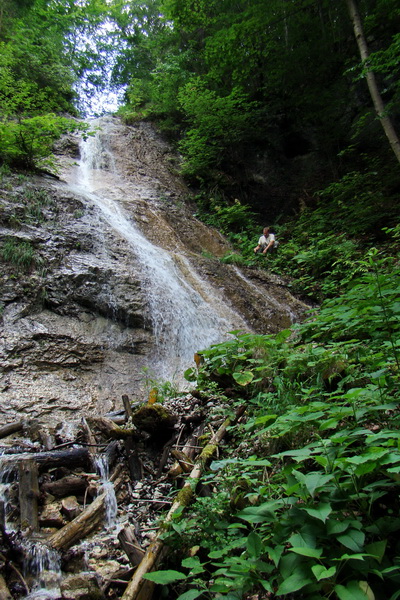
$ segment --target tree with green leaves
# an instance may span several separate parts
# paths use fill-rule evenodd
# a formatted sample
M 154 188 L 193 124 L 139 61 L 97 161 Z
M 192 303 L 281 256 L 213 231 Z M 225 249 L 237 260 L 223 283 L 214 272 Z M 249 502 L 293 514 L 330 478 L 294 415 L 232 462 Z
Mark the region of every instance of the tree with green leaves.
M 365 70 L 365 75 L 370 93 L 376 113 L 379 119 L 388 140 L 398 161 L 400 162 L 400 142 L 391 119 L 388 117 L 382 97 L 379 91 L 375 75 L 368 63 L 369 59 L 369 52 L 367 42 L 364 34 L 360 15 L 355 0 L 346 0 L 349 12 L 353 25 L 356 40 L 359 48 L 360 54 Z

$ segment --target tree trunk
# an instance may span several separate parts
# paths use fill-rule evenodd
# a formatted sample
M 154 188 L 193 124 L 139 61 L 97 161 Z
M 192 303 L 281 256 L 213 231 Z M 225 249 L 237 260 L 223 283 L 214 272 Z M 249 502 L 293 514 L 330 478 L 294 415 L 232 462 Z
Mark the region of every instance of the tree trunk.
M 47 541 L 48 544 L 57 550 L 64 550 L 69 548 L 79 540 L 81 540 L 103 523 L 105 512 L 105 501 L 108 493 L 104 493 L 99 496 L 80 514 L 76 518 L 50 537 Z M 110 479 L 114 484 L 115 492 L 120 487 L 123 481 L 120 473 L 123 467 L 119 464 L 117 468 Z
M 87 448 L 75 448 L 75 449 L 56 451 L 33 453 L 25 453 L 10 455 L 2 455 L 1 460 L 3 467 L 12 469 L 16 469 L 19 462 L 32 459 L 36 462 L 40 470 L 44 470 L 55 467 L 69 467 L 86 466 L 90 464 L 89 455 Z
M 11 423 L 7 425 L 0 427 L 0 438 L 3 438 L 23 429 L 24 425 L 24 421 L 19 421 L 17 422 Z
M 13 600 L 13 597 L 8 589 L 5 581 L 2 575 L 0 575 L 0 600 Z
M 38 507 L 39 490 L 38 477 L 38 468 L 36 462 L 30 458 L 19 462 L 19 496 L 20 510 L 21 530 L 28 530 L 35 532 L 39 530 Z
M 367 44 L 363 30 L 360 15 L 356 4 L 356 0 L 346 0 L 348 9 L 353 26 L 355 36 L 360 53 L 361 59 L 365 63 L 367 83 L 376 113 L 379 119 L 393 151 L 398 161 L 400 162 L 400 142 L 390 118 L 385 115 L 385 107 L 378 88 L 374 72 L 370 70 L 367 64 L 369 53 Z

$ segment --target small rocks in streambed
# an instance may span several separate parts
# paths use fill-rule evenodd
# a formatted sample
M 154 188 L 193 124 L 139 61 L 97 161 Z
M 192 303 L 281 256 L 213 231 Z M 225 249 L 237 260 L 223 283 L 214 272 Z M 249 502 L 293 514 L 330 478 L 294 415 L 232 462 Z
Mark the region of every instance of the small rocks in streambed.
M 96 600 L 101 600 L 105 598 L 99 584 L 98 579 L 95 573 L 83 573 L 76 575 L 70 575 L 62 581 L 61 586 L 62 598 L 70 600 L 70 599 L 77 600 L 92 600 L 96 597 Z
M 39 517 L 39 523 L 41 527 L 50 527 L 61 528 L 65 524 L 63 517 L 61 513 L 61 504 L 57 502 L 57 503 L 46 504 L 43 510 Z

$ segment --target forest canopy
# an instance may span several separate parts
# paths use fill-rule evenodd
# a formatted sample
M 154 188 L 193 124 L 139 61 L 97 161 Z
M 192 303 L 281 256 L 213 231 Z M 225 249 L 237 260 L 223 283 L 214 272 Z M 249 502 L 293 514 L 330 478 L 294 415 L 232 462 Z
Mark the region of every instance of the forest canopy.
M 237 201 L 255 211 L 260 222 L 267 219 L 279 226 L 302 209 L 333 205 L 340 223 L 344 204 L 362 215 L 360 229 L 373 235 L 384 226 L 395 226 L 398 216 L 399 167 L 393 149 L 381 125 L 388 119 L 395 132 L 399 124 L 400 66 L 400 9 L 396 0 L 338 0 L 250 0 L 148 0 L 144 2 L 121 0 L 4 0 L 0 20 L 0 143 L 0 161 L 21 166 L 37 166 L 47 161 L 55 138 L 65 131 L 81 126 L 73 117 L 83 116 L 88 94 L 104 89 L 105 81 L 126 92 L 119 114 L 128 123 L 149 118 L 168 136 L 182 156 L 181 172 L 198 193 L 199 216 L 214 215 L 218 226 L 218 207 L 231 209 Z M 356 41 L 351 8 L 358 11 L 367 54 L 362 55 Z M 377 110 L 368 82 L 373 75 L 383 108 Z M 351 236 L 361 234 L 353 217 L 344 222 Z

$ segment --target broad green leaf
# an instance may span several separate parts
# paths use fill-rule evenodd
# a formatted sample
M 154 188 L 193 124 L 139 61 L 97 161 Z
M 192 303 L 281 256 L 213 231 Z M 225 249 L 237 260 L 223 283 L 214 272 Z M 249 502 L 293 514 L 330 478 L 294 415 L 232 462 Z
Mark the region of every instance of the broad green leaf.
M 267 549 L 269 558 L 273 561 L 276 567 L 277 567 L 283 553 L 285 549 L 285 545 L 276 545 L 278 546 L 270 547 Z
M 315 471 L 304 474 L 299 471 L 293 470 L 292 472 L 296 479 L 306 487 L 310 495 L 313 497 L 315 493 L 318 489 L 322 488 L 330 481 L 334 478 L 334 474 L 325 474 L 320 471 Z
M 357 553 L 351 554 L 346 553 L 337 558 L 333 558 L 332 560 L 340 562 L 339 561 L 357 560 L 364 561 L 365 557 L 369 557 L 372 555 L 365 553 Z
M 199 574 L 200 573 L 204 572 L 204 567 L 201 563 L 199 558 L 196 556 L 192 557 L 189 557 L 183 560 L 182 561 L 182 566 L 190 569 L 190 576 Z
M 291 536 L 288 541 L 292 547 L 307 548 L 315 548 L 316 542 L 315 536 L 311 535 L 308 533 L 296 533 Z
M 316 549 L 318 548 L 305 547 L 301 546 L 303 547 L 293 547 L 289 549 L 290 551 L 303 556 L 314 558 L 320 558 L 322 555 L 323 550 L 320 548 Z
M 250 557 L 256 558 L 260 556 L 262 547 L 262 541 L 260 537 L 257 533 L 253 532 L 251 532 L 248 537 L 247 539 L 247 543 L 246 544 L 248 552 Z
M 287 456 L 293 458 L 298 462 L 301 462 L 308 459 L 312 456 L 313 452 L 311 449 L 307 448 L 302 448 L 300 449 L 290 450 L 279 453 L 280 454 L 273 455 L 273 457 L 279 458 Z
M 309 515 L 324 522 L 325 523 L 328 517 L 331 513 L 332 512 L 332 508 L 330 504 L 328 503 L 322 503 L 322 501 L 316 508 L 312 508 L 306 507 L 301 509 L 305 511 L 309 514 Z
M 258 425 L 262 425 L 270 421 L 272 421 L 276 419 L 277 415 L 275 414 L 271 414 L 269 415 L 264 415 L 255 419 L 255 424 Z
M 272 593 L 273 591 L 273 590 L 272 586 L 270 582 L 266 580 L 259 580 L 258 583 L 267 591 Z
M 278 589 L 275 595 L 280 596 L 292 593 L 301 589 L 312 582 L 310 578 L 306 576 L 300 571 L 294 573 L 287 578 L 280 584 Z
M 352 518 L 352 520 L 348 519 L 341 521 L 330 519 L 327 524 L 327 531 L 329 535 L 335 535 L 339 533 L 341 533 L 347 530 L 350 526 L 353 528 L 355 527 L 355 522 Z
M 239 512 L 237 516 L 251 523 L 261 523 L 270 521 L 275 519 L 275 511 L 282 507 L 285 504 L 283 500 L 275 500 L 266 502 L 257 507 L 248 507 Z
M 360 589 L 367 595 L 368 599 L 369 600 L 375 600 L 375 596 L 372 590 L 372 589 L 367 581 L 362 581 L 362 580 L 358 582 Z
M 196 381 L 197 377 L 197 373 L 195 369 L 191 367 L 185 370 L 183 375 L 186 380 L 190 382 L 192 382 Z
M 318 564 L 311 566 L 311 569 L 313 572 L 317 580 L 318 581 L 329 578 L 334 576 L 336 572 L 336 568 L 337 567 L 333 566 L 328 569 L 322 565 Z
M 253 372 L 249 371 L 243 371 L 239 372 L 235 372 L 231 375 L 239 385 L 243 386 L 247 386 L 254 379 L 254 375 Z
M 362 548 L 365 538 L 365 534 L 361 531 L 354 529 L 350 529 L 346 534 L 338 536 L 337 540 L 347 548 L 356 552 L 361 552 Z
M 205 592 L 202 590 L 189 590 L 183 594 L 178 597 L 177 600 L 194 600 L 203 594 Z
M 375 557 L 378 562 L 381 563 L 384 556 L 387 544 L 387 539 L 379 541 L 375 542 L 374 542 L 365 546 L 365 550 L 370 554 Z
M 359 582 L 355 581 L 350 581 L 346 586 L 340 585 L 335 585 L 334 590 L 340 600 L 369 600 L 367 595 L 360 587 Z
M 157 571 L 143 575 L 143 578 L 147 579 L 155 583 L 163 585 L 167 585 L 177 581 L 186 579 L 187 577 L 185 574 L 174 570 L 167 570 L 163 571 L 159 570 L 161 571 Z

